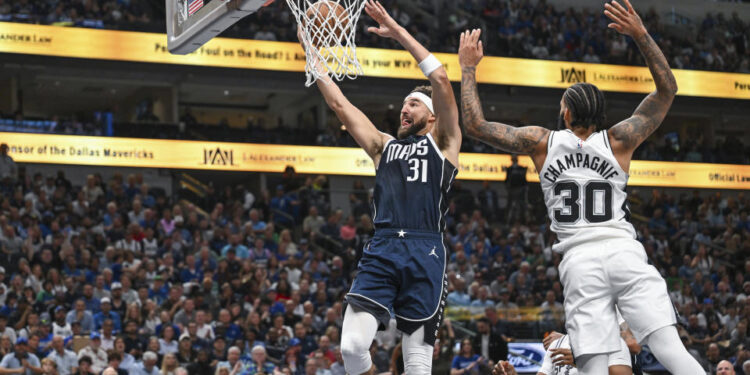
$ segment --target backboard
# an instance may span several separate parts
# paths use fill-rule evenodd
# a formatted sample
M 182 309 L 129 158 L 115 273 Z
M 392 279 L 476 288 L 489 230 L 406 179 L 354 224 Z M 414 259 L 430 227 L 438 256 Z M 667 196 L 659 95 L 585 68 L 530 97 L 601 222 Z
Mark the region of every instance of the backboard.
M 194 51 L 244 17 L 254 13 L 264 6 L 274 1 L 268 0 L 166 0 L 166 8 L 168 43 L 168 48 L 171 53 L 184 55 Z

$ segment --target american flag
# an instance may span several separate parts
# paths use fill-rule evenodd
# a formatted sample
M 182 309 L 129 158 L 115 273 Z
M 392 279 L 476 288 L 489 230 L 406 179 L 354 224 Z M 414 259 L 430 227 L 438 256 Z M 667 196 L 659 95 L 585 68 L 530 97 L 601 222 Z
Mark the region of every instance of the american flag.
M 189 0 L 188 7 L 188 15 L 191 15 L 198 11 L 204 4 L 203 0 Z

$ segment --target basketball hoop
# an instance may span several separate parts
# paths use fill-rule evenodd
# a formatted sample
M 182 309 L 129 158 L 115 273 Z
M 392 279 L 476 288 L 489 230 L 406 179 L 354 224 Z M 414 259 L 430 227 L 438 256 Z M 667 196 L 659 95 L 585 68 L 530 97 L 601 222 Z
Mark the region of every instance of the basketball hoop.
M 256 12 L 263 7 L 271 4 L 274 0 L 215 0 L 210 2 L 202 0 L 166 0 L 166 13 L 168 44 L 168 48 L 171 53 L 183 55 L 194 51 L 243 18 Z
M 300 28 L 300 37 L 305 50 L 306 58 L 306 87 L 311 86 L 319 79 L 328 75 L 339 81 L 345 78 L 355 79 L 364 72 L 357 58 L 355 39 L 358 20 L 365 4 L 365 0 L 286 0 L 295 17 Z

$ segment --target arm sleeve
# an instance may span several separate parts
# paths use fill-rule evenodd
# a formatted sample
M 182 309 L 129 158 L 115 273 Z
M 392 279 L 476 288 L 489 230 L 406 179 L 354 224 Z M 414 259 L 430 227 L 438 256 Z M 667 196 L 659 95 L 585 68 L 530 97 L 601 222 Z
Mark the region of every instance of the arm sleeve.
M 554 366 L 551 358 L 551 354 L 549 350 L 546 350 L 542 365 L 539 371 L 539 373 L 541 373 L 547 375 L 551 375 L 553 372 Z M 559 340 L 560 339 L 556 340 L 550 344 L 550 348 L 557 347 L 556 345 L 558 344 Z
M 620 309 L 616 306 L 615 305 L 616 311 L 616 315 L 619 327 L 620 326 L 622 326 L 625 321 L 619 310 Z

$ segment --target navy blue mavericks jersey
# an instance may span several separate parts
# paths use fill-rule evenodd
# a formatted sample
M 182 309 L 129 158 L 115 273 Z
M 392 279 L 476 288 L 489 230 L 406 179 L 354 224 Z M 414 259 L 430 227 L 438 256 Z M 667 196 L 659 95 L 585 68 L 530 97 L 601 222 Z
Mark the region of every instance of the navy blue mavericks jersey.
M 402 140 L 389 140 L 386 144 L 377 169 L 373 203 L 374 209 L 373 221 L 376 229 L 408 229 L 441 232 L 445 229 L 444 216 L 448 208 L 447 196 L 458 169 L 446 160 L 430 133 L 421 136 L 415 135 Z

